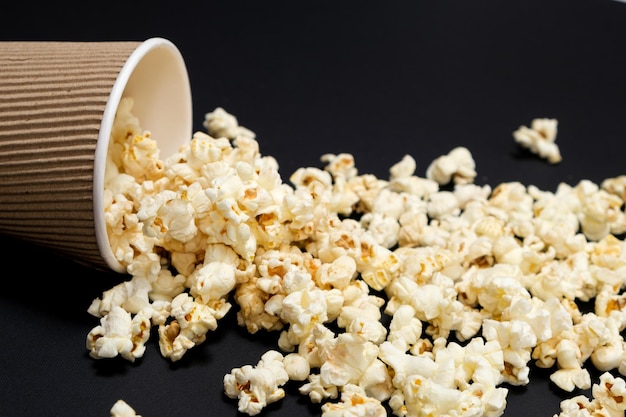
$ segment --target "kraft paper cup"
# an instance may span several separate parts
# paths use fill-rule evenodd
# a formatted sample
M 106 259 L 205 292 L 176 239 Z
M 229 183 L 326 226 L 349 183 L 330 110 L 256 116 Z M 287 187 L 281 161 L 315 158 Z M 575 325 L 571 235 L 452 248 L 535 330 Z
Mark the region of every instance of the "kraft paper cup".
M 190 84 L 184 61 L 177 47 L 166 39 L 152 38 L 142 42 L 58 42 L 20 41 L 0 42 L 0 233 L 41 245 L 84 264 L 123 273 L 125 269 L 114 257 L 109 243 L 104 216 L 103 192 L 105 163 L 112 126 L 120 100 L 126 95 L 134 98 L 133 112 L 158 144 L 163 158 L 175 153 L 181 145 L 190 140 L 192 131 L 192 110 Z

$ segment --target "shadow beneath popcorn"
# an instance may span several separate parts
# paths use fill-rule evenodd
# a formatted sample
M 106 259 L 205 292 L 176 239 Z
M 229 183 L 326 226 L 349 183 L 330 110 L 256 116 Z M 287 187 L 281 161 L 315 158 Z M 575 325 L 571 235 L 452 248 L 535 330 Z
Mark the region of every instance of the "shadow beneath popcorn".
M 3 273 L 3 284 L 4 290 L 0 292 L 0 298 L 26 305 L 30 308 L 39 310 L 48 315 L 53 315 L 71 322 L 92 322 L 93 318 L 88 314 L 87 310 L 93 299 L 100 296 L 103 291 L 127 279 L 125 275 L 112 272 L 101 271 L 84 266 L 70 259 L 45 248 L 7 236 L 0 236 L 0 243 L 5 249 Z

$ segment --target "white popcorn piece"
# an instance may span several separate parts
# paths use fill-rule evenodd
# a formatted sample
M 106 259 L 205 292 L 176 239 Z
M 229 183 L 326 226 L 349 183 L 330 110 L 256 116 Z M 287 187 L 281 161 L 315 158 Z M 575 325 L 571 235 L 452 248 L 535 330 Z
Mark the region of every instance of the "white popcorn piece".
M 382 402 L 390 399 L 395 389 L 392 382 L 392 377 L 386 364 L 377 357 L 370 365 L 360 379 L 358 384 L 365 392 L 368 396 Z
M 616 195 L 622 199 L 622 201 L 626 201 L 626 175 L 621 175 L 612 178 L 608 178 L 602 181 L 600 185 L 602 189 L 612 194 Z
M 138 220 L 136 215 L 130 214 L 123 214 L 123 219 L 118 225 L 112 226 L 109 222 L 107 225 L 107 230 L 116 229 L 116 231 L 109 233 L 111 246 L 115 259 L 123 265 L 129 265 L 137 261 L 138 257 L 144 254 L 148 256 L 155 248 L 156 238 L 145 235 L 143 229 L 143 224 Z M 113 213 L 120 209 L 119 205 L 114 205 L 109 207 L 109 213 Z
M 609 193 L 599 188 L 599 186 L 588 180 L 582 180 L 574 187 L 574 191 L 580 202 L 580 208 L 577 213 L 582 231 L 589 240 L 599 240 L 603 238 L 611 232 L 611 223 L 616 221 L 617 217 L 621 212 L 620 208 L 624 202 L 618 196 Z
M 601 371 L 609 371 L 615 369 L 619 369 L 624 359 L 625 353 L 625 348 L 624 341 L 620 334 L 621 328 L 615 320 L 611 316 L 605 319 L 605 324 L 608 331 L 608 336 L 606 341 L 600 345 L 596 347 L 591 355 L 591 361 L 596 368 Z
M 134 254 L 134 258 L 127 265 L 127 271 L 131 276 L 145 279 L 152 284 L 164 271 L 161 257 L 156 253 L 151 252 L 149 253 Z
M 169 269 L 161 269 L 157 275 L 150 280 L 151 289 L 148 295 L 152 301 L 153 300 L 171 301 L 180 294 L 185 291 L 187 278 L 181 274 L 173 275 Z M 133 278 L 135 279 L 137 275 Z
M 425 234 L 426 235 L 428 228 L 428 218 L 425 209 L 414 208 L 415 212 L 411 211 L 407 211 L 401 215 L 399 219 L 400 229 L 398 233 L 398 243 L 400 247 L 406 247 L 421 246 L 426 240 Z
M 336 322 L 339 327 L 344 328 L 348 328 L 352 322 L 356 320 L 363 321 L 379 321 L 381 318 L 381 312 L 380 310 L 384 303 L 384 299 L 375 295 L 371 294 L 369 288 L 364 281 L 358 280 L 350 282 L 350 285 L 343 289 L 343 293 L 344 303 L 338 316 Z
M 356 261 L 352 257 L 345 255 L 341 255 L 331 262 L 320 265 L 316 273 L 315 280 L 318 285 L 322 288 L 336 288 L 341 290 L 347 287 L 353 279 L 357 277 L 357 268 Z
M 538 343 L 544 342 L 553 339 L 559 339 L 564 337 L 572 331 L 574 324 L 571 315 L 557 296 L 544 301 L 535 297 L 531 299 L 521 297 L 517 297 L 512 302 L 510 306 L 502 313 L 502 320 L 521 320 L 529 324 L 536 338 Z
M 320 375 L 324 384 L 329 384 L 339 386 L 343 386 L 349 383 L 358 384 L 366 371 L 376 358 L 378 353 L 378 347 L 374 344 L 369 342 L 359 335 L 354 333 L 344 333 L 339 335 L 328 344 L 322 357 L 323 363 L 320 369 Z
M 308 382 L 300 387 L 299 392 L 304 395 L 307 395 L 312 403 L 320 403 L 325 400 L 330 399 L 336 399 L 339 395 L 339 389 L 333 384 L 328 384 L 323 382 L 320 374 L 310 374 L 308 377 Z
M 298 353 L 307 359 L 311 368 L 318 368 L 322 365 L 326 347 L 335 337 L 334 332 L 327 327 L 321 324 L 317 324 L 313 328 L 309 335 L 301 341 L 297 348 L 298 349 Z M 285 333 L 283 332 L 279 341 L 279 345 L 282 349 L 281 341 L 282 337 Z
M 392 343 L 400 349 L 406 352 L 412 346 L 416 344 L 422 335 L 422 322 L 417 318 L 415 309 L 410 304 L 401 304 L 392 314 L 392 318 L 389 327 L 389 332 L 387 340 Z
M 136 313 L 149 303 L 149 294 L 152 288 L 148 280 L 140 277 L 133 277 L 131 280 L 121 283 L 103 293 L 102 297 L 94 300 L 88 310 L 89 313 L 97 317 L 101 317 L 107 314 L 116 307 L 120 307 L 130 313 Z
M 386 248 L 391 248 L 395 246 L 398 240 L 398 233 L 400 229 L 400 225 L 396 219 L 388 215 L 375 212 L 365 213 L 361 218 L 360 221 L 364 229 L 370 233 L 378 244 Z
M 197 301 L 208 305 L 212 302 L 226 298 L 229 293 L 235 288 L 236 283 L 235 268 L 232 264 L 219 261 L 211 261 L 196 269 L 189 278 L 190 293 Z
M 138 181 L 158 179 L 163 168 L 163 164 L 159 157 L 159 151 L 156 142 L 150 138 L 149 132 L 144 132 L 141 134 L 136 134 L 124 144 L 124 149 L 122 153 L 122 164 L 124 172 L 135 177 Z
M 583 395 L 578 395 L 571 398 L 561 401 L 560 406 L 561 411 L 557 416 L 556 414 L 552 417 L 614 417 L 614 415 L 595 400 L 591 400 Z
M 253 138 L 255 137 L 255 133 L 248 129 L 240 126 L 236 117 L 229 113 L 221 107 L 217 107 L 214 111 L 205 114 L 204 126 L 211 135 L 217 137 L 224 137 L 230 139 L 234 139 L 241 135 Z
M 359 386 L 352 384 L 348 384 L 342 387 L 341 394 L 341 402 L 337 403 L 327 402 L 322 405 L 322 417 L 342 417 L 346 416 L 363 417 L 384 417 L 388 414 L 381 402 L 366 395 L 365 391 Z
M 404 192 L 396 192 L 391 187 L 387 188 L 382 188 L 378 193 L 372 202 L 370 210 L 364 213 L 362 217 L 371 214 L 378 214 L 396 220 L 406 211 L 408 206 L 413 203 L 420 205 L 420 208 L 425 206 L 422 200 L 411 196 Z M 365 222 L 361 222 L 362 226 Z
M 506 365 L 502 372 L 504 379 L 509 383 L 513 385 L 525 385 L 529 383 L 528 375 L 530 370 L 528 364 L 531 358 L 531 349 L 537 344 L 537 339 L 530 326 L 522 320 L 502 321 L 488 319 L 483 322 L 483 335 L 487 341 L 496 341 L 502 348 L 504 359 Z
M 348 153 L 341 153 L 339 154 L 325 154 L 321 156 L 321 161 L 326 163 L 325 170 L 331 173 L 334 179 L 341 178 L 347 182 L 357 176 L 358 172 L 355 166 L 355 163 L 353 155 Z
M 412 376 L 419 375 L 428 378 L 434 377 L 437 372 L 437 366 L 433 358 L 427 355 L 414 355 L 410 354 L 388 341 L 384 341 L 379 347 L 378 357 L 385 363 L 393 369 L 393 385 L 396 387 L 403 387 Z
M 310 373 L 310 365 L 307 359 L 303 356 L 298 353 L 290 353 L 285 356 L 283 360 L 284 366 L 290 380 L 299 381 L 305 381 Z
M 261 329 L 270 330 L 278 330 L 282 329 L 284 325 L 279 316 L 265 310 L 265 303 L 269 300 L 271 295 L 256 286 L 254 280 L 245 282 L 241 283 L 236 287 L 234 298 L 240 309 L 237 313 L 237 321 L 240 326 L 245 326 L 248 332 L 253 334 Z M 294 345 L 292 343 L 288 349 L 287 345 L 282 345 L 286 351 L 291 351 Z
M 403 388 L 405 406 L 407 410 L 407 415 L 419 415 L 422 413 L 440 416 L 449 415 L 455 411 L 459 406 L 462 400 L 462 392 L 458 390 L 438 384 L 431 379 L 416 375 L 409 380 Z
M 613 270 L 620 270 L 626 266 L 626 245 L 624 241 L 618 239 L 613 235 L 607 235 L 605 238 L 591 245 L 590 258 L 591 262 L 595 265 Z
M 250 415 L 257 415 L 268 405 L 284 398 L 285 392 L 282 386 L 288 381 L 289 377 L 283 363 L 283 357 L 281 353 L 275 350 L 271 350 L 263 354 L 256 366 L 245 365 L 240 368 L 233 368 L 230 373 L 224 376 L 224 392 L 230 398 L 238 400 L 238 411 Z
M 116 401 L 110 410 L 111 417 L 141 417 L 140 415 L 136 414 L 135 410 L 128 404 L 124 400 L 120 400 Z
M 591 387 L 591 377 L 587 370 L 582 368 L 582 362 L 581 360 L 582 354 L 577 344 L 571 340 L 567 339 L 562 339 L 556 346 L 556 353 L 559 369 L 550 375 L 551 381 L 564 390 L 571 393 L 575 388 L 583 389 L 587 389 Z
M 513 136 L 516 142 L 533 153 L 543 158 L 547 159 L 549 163 L 554 164 L 561 162 L 562 159 L 559 147 L 555 142 L 557 134 L 558 121 L 556 119 L 544 118 L 536 118 L 531 121 L 531 127 L 521 126 L 513 132 Z
M 400 268 L 400 263 L 393 252 L 375 241 L 374 237 L 367 233 L 363 233 L 360 244 L 361 244 L 360 256 L 356 258 L 357 264 L 357 269 L 360 274 L 362 279 L 373 289 L 379 291 L 383 289 L 398 276 Z
M 136 315 L 133 317 L 121 307 L 115 305 L 108 313 L 101 318 L 100 325 L 92 329 L 87 336 L 86 345 L 91 357 L 96 358 L 113 358 L 119 355 L 129 361 L 134 362 L 136 358 L 141 357 L 145 350 L 145 342 L 149 339 L 150 320 L 142 315 Z
M 441 185 L 445 185 L 451 182 L 458 184 L 464 184 L 473 182 L 477 174 L 475 170 L 475 162 L 469 150 L 462 145 L 451 150 L 448 154 L 440 156 L 431 162 L 426 171 L 426 177 L 431 180 L 435 181 Z
M 626 408 L 626 401 L 623 399 L 626 398 L 626 381 L 619 377 L 615 377 L 609 373 L 607 371 L 600 376 L 600 380 L 598 384 L 594 384 L 592 388 L 592 394 L 595 400 L 599 402 L 607 411 L 609 411 L 611 416 L 623 415 Z
M 456 380 L 459 385 L 468 384 L 467 388 L 470 388 L 469 382 L 472 381 L 486 387 L 497 387 L 503 382 L 504 378 L 502 374 L 506 367 L 504 352 L 502 346 L 496 341 L 489 341 L 485 342 L 480 338 L 473 338 L 462 350 L 462 356 L 460 361 L 457 361 L 461 368 L 457 369 Z M 450 342 L 447 347 L 448 352 L 452 348 L 459 345 Z M 438 359 L 441 353 L 436 348 L 435 351 Z
M 587 313 L 582 316 L 580 321 L 574 325 L 573 330 L 575 340 L 582 353 L 582 359 L 583 361 L 589 358 L 596 349 L 609 343 L 613 337 L 611 331 L 607 326 L 606 320 L 593 313 Z
M 504 368 L 502 352 L 498 344 L 494 342 L 484 344 L 478 339 L 474 339 L 466 349 L 455 343 L 445 346 L 445 339 L 441 338 L 435 342 L 436 347 L 434 360 L 426 356 L 415 356 L 404 353 L 389 342 L 381 344 L 380 357 L 394 369 L 393 383 L 396 389 L 389 401 L 390 408 L 400 415 L 417 415 L 424 410 L 436 415 L 454 415 L 462 410 L 472 410 L 480 415 L 500 416 L 506 404 L 506 389 L 494 387 L 501 381 L 500 370 Z M 470 382 L 473 378 L 485 383 Z
M 464 340 L 478 331 L 482 318 L 478 315 L 470 312 L 464 304 L 456 299 L 457 293 L 454 287 L 454 281 L 439 272 L 435 272 L 428 282 L 420 285 L 419 277 L 417 282 L 407 276 L 403 275 L 396 279 L 386 290 L 389 300 L 387 310 L 393 313 L 393 306 L 397 304 L 409 304 L 415 309 L 417 318 L 428 323 L 426 333 L 433 337 L 447 337 L 451 331 L 457 331 L 457 336 Z
M 390 172 L 390 176 L 389 180 L 392 182 L 396 180 L 404 178 L 408 178 L 414 175 L 416 168 L 416 161 L 412 156 L 407 154 L 408 155 L 404 155 L 402 159 L 391 167 L 389 171 Z
M 130 97 L 123 97 L 120 101 L 112 129 L 112 139 L 109 143 L 109 151 L 107 155 L 107 169 L 111 168 L 104 177 L 110 179 L 117 173 L 125 173 L 132 176 L 140 182 L 158 177 L 162 171 L 162 162 L 159 158 L 159 152 L 156 142 L 150 138 L 150 132 L 140 129 L 139 120 L 132 114 L 131 110 L 135 101 Z
M 503 312 L 507 308 L 515 301 L 521 298 L 530 299 L 531 296 L 527 289 L 522 285 L 521 280 L 516 279 L 514 275 L 501 275 L 497 274 L 486 278 L 481 284 L 481 291 L 477 297 L 478 301 L 487 313 L 488 312 L 494 317 L 499 317 Z M 518 273 L 514 268 L 510 271 L 514 274 Z
M 164 357 L 169 358 L 173 361 L 177 361 L 181 359 L 186 351 L 203 342 L 206 338 L 206 332 L 217 329 L 217 320 L 223 316 L 224 312 L 198 302 L 192 297 L 186 293 L 181 293 L 172 300 L 171 305 L 171 314 L 173 321 L 167 324 L 160 325 L 158 329 L 159 337 L 159 344 L 161 353 Z
M 362 319 L 356 318 L 349 323 L 346 327 L 346 332 L 354 333 L 375 344 L 379 344 L 387 338 L 387 330 L 383 324 L 380 321 L 367 318 Z
M 171 313 L 171 302 L 164 300 L 156 300 L 144 307 L 144 308 L 137 314 L 149 319 L 153 326 L 164 325 L 169 318 Z
M 441 219 L 447 216 L 458 216 L 460 209 L 457 199 L 453 192 L 447 191 L 441 191 L 437 193 L 431 194 L 427 202 L 427 212 L 430 218 Z
M 290 325 L 287 331 L 288 339 L 293 341 L 294 346 L 300 343 L 298 342 L 307 337 L 317 323 L 323 323 L 327 321 L 326 306 L 326 298 L 324 293 L 321 289 L 315 288 L 305 288 L 300 290 L 294 291 L 285 296 L 282 302 L 281 319 Z

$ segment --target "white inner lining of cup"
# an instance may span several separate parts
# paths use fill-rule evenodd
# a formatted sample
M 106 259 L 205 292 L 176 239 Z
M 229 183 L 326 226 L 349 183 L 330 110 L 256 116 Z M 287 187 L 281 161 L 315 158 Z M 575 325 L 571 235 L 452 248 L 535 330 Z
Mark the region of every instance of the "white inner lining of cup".
M 142 127 L 151 132 L 151 138 L 157 141 L 160 151 L 160 158 L 164 159 L 177 151 L 181 145 L 190 141 L 192 132 L 192 105 L 190 85 L 184 59 L 174 44 L 164 38 L 150 38 L 136 48 L 125 63 L 116 80 L 105 108 L 95 153 L 93 199 L 96 237 L 101 255 L 111 269 L 122 273 L 126 272 L 125 267 L 120 264 L 113 254 L 106 229 L 103 195 L 106 162 L 112 127 L 119 104 L 122 97 L 132 97 L 134 101 L 132 112 L 138 117 Z

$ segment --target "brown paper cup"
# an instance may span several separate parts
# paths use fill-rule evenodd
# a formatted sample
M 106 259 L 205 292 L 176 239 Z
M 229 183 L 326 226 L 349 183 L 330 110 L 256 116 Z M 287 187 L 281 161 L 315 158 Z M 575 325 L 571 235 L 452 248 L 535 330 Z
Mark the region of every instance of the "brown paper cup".
M 105 162 L 111 130 L 117 108 L 122 96 L 132 96 L 134 100 L 133 112 L 158 143 L 162 158 L 172 154 L 184 143 L 190 140 L 192 127 L 191 93 L 184 61 L 179 51 L 170 41 L 160 38 L 152 38 L 142 42 L 0 42 L 0 233 L 46 247 L 81 263 L 104 269 L 126 272 L 113 255 L 109 244 L 104 217 L 103 195 Z

